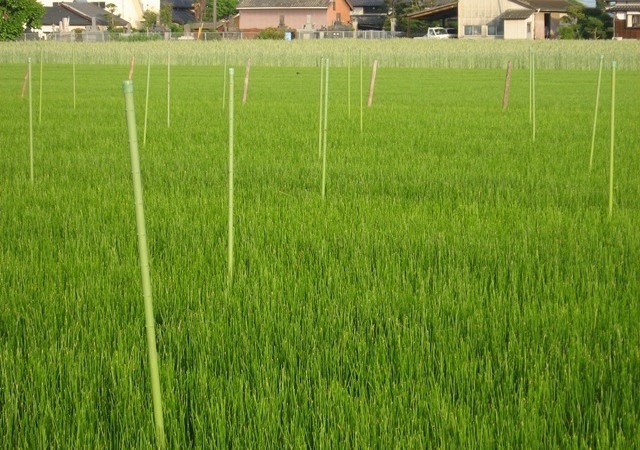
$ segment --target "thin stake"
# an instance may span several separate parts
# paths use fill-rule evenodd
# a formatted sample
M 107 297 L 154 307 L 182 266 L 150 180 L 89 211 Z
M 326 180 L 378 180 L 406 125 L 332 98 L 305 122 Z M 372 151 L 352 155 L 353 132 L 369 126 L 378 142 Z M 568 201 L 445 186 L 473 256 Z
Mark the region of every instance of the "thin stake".
M 613 208 L 614 182 L 614 154 L 615 132 L 615 101 L 616 79 L 616 69 L 617 63 L 613 60 L 612 65 L 611 111 L 610 152 L 610 161 L 609 204 L 609 218 L 612 218 Z
M 362 50 L 360 50 L 360 128 L 361 134 L 363 131 L 363 59 Z
M 134 70 L 134 56 L 132 56 L 130 62 L 130 68 L 128 76 L 129 81 L 130 80 L 132 80 L 132 78 Z
M 143 133 L 143 146 L 147 147 L 146 146 L 147 129 L 148 117 L 148 111 L 150 83 L 150 76 L 151 64 L 150 53 L 149 51 L 148 56 L 147 72 L 146 83 L 145 108 L 144 124 Z
M 39 125 L 41 123 L 42 113 L 42 104 L 43 82 L 43 66 L 44 54 L 44 50 L 45 49 L 41 48 L 40 55 L 40 65 L 39 88 L 39 116 L 38 121 Z
M 325 200 L 326 186 L 326 170 L 327 148 L 327 139 L 328 117 L 328 102 L 329 80 L 329 72 L 330 62 L 327 57 L 325 64 L 325 75 L 324 82 L 325 80 L 324 95 L 324 114 L 323 141 L 322 164 L 322 199 Z
M 228 171 L 229 177 L 228 184 L 228 201 L 229 205 L 228 218 L 228 288 L 231 288 L 233 280 L 234 256 L 234 168 L 234 68 L 229 68 L 229 133 L 229 152 Z
M 227 50 L 225 50 L 224 59 L 223 80 L 223 90 L 222 103 L 222 107 L 223 111 L 225 109 L 226 95 L 227 75 Z
M 28 67 L 26 72 L 25 75 L 23 82 L 21 94 L 21 98 L 24 98 L 28 83 L 29 77 L 29 67 Z
M 533 105 L 533 100 L 532 96 L 533 90 L 533 51 L 531 47 L 530 46 L 529 59 L 529 114 L 529 118 L 530 122 L 532 122 L 533 110 L 532 103 Z
M 74 111 L 76 108 L 76 74 L 75 53 L 75 47 L 72 47 L 72 62 L 73 82 L 73 103 Z
M 349 46 L 348 59 L 348 96 L 347 94 L 348 100 L 348 116 L 350 119 L 351 115 L 351 60 L 352 50 Z
M 30 140 L 29 138 L 30 146 L 30 178 L 32 185 L 34 182 L 34 162 L 33 139 L 33 118 L 32 95 L 32 77 L 31 62 L 31 58 L 28 58 L 28 85 L 29 107 L 29 128 Z
M 155 327 L 149 266 L 148 250 L 144 211 L 143 197 L 137 137 L 133 91 L 133 83 L 130 79 L 122 82 L 125 99 L 126 114 L 129 142 L 133 191 L 134 197 L 139 261 L 145 312 L 145 323 L 151 381 L 154 420 L 157 443 L 159 448 L 164 449 L 166 445 L 163 418 L 161 392 L 156 344 Z
M 378 64 L 378 60 L 374 60 L 374 62 L 371 76 L 369 94 L 367 105 L 367 107 L 371 107 L 373 99 L 375 82 L 377 72 Z
M 535 73 L 536 75 L 535 66 L 535 53 L 532 53 L 532 111 L 532 139 L 535 143 L 536 135 L 536 90 Z
M 251 63 L 251 59 L 250 57 L 247 61 L 245 73 L 244 83 L 244 87 L 242 101 L 243 106 L 246 102 L 249 83 L 249 79 Z
M 513 62 L 509 61 L 507 67 L 507 69 L 505 81 L 505 86 L 503 96 L 503 101 L 502 103 L 503 111 L 507 110 L 509 98 L 510 84 L 512 67 L 512 63 Z
M 320 58 L 320 91 L 319 114 L 318 141 L 319 157 L 320 159 L 322 155 L 322 139 L 323 133 L 322 135 L 323 127 L 323 103 L 324 81 L 324 58 Z
M 170 56 L 170 52 L 168 52 L 167 55 L 167 127 L 170 128 L 170 103 L 171 97 L 170 93 L 171 89 L 171 70 L 170 72 L 171 65 Z
M 589 164 L 589 171 L 592 171 L 594 152 L 595 147 L 596 127 L 598 114 L 599 104 L 600 95 L 601 81 L 603 66 L 603 60 L 604 56 L 602 54 L 600 57 L 598 79 L 596 97 L 593 126 L 591 148 Z

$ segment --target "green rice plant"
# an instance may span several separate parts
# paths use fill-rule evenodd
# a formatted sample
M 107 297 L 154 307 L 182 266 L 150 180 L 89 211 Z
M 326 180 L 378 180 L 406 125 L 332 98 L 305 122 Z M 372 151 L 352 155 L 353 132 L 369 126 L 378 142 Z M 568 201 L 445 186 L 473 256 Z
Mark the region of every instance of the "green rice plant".
M 44 50 L 42 47 L 40 50 L 40 61 L 39 92 L 39 97 L 38 122 L 40 125 L 42 118 L 42 101 L 43 79 L 43 74 L 44 54 Z
M 29 144 L 30 152 L 29 150 L 30 160 L 30 178 L 32 185 L 34 182 L 34 148 L 33 143 L 34 139 L 33 134 L 33 112 L 32 89 L 32 67 L 31 58 L 28 58 L 28 91 L 29 113 Z
M 611 88 L 611 97 L 610 140 L 610 159 L 609 182 L 609 204 L 608 213 L 610 219 L 613 213 L 614 182 L 614 158 L 615 136 L 615 104 L 616 82 L 616 61 L 612 61 Z
M 319 110 L 319 114 L 318 137 L 318 157 L 322 159 L 323 137 L 323 114 L 324 98 L 323 94 L 324 90 L 324 73 L 325 59 L 320 57 L 320 87 Z
M 324 89 L 324 97 L 323 132 L 322 159 L 322 170 L 321 193 L 322 199 L 324 202 L 326 195 L 326 176 L 327 154 L 327 144 L 328 122 L 329 82 L 330 64 L 330 60 L 327 58 L 324 65 L 325 72 L 324 81 L 325 84 Z
M 234 265 L 234 132 L 234 69 L 230 67 L 229 72 L 229 126 L 228 147 L 229 151 L 228 156 L 228 274 L 227 285 L 229 292 L 233 283 Z M 248 71 L 245 75 L 245 93 L 246 91 L 246 80 L 248 75 Z
M 146 147 L 147 129 L 148 120 L 149 98 L 150 81 L 151 65 L 151 58 L 148 54 L 147 61 L 147 74 L 146 79 L 145 102 L 144 122 L 143 129 L 143 147 Z

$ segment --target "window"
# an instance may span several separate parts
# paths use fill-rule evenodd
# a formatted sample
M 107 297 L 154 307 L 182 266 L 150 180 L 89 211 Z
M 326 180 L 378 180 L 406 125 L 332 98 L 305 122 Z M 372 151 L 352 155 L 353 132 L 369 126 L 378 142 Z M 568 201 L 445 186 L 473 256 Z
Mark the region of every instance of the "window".
M 481 26 L 477 25 L 465 25 L 464 28 L 464 35 L 467 36 L 480 36 L 481 34 Z
M 627 16 L 627 28 L 640 28 L 640 14 L 632 14 L 628 13 Z
M 491 36 L 502 35 L 504 34 L 504 22 L 501 20 L 495 22 L 488 25 L 487 33 Z

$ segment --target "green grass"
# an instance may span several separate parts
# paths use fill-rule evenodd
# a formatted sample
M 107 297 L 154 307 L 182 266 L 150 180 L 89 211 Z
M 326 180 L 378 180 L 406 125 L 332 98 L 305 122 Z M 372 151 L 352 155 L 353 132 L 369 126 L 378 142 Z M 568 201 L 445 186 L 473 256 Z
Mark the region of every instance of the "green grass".
M 172 129 L 166 129 L 166 67 L 153 66 L 147 146 L 141 156 L 167 438 L 171 447 L 219 448 L 632 448 L 640 445 L 640 309 L 640 273 L 638 121 L 638 71 L 618 72 L 615 206 L 612 220 L 608 220 L 609 71 L 605 71 L 594 170 L 587 172 L 597 71 L 538 71 L 538 136 L 533 146 L 528 118 L 528 69 L 514 70 L 509 111 L 501 112 L 504 70 L 385 68 L 384 61 L 378 73 L 374 106 L 365 111 L 365 134 L 359 132 L 357 69 L 353 73 L 351 121 L 347 117 L 346 68 L 331 68 L 327 201 L 321 202 L 317 144 L 319 71 L 316 67 L 252 68 L 247 106 L 236 105 L 236 265 L 233 293 L 225 297 L 227 121 L 221 106 L 222 67 L 172 67 Z M 128 65 L 78 65 L 78 109 L 72 110 L 71 65 L 45 65 L 43 121 L 35 130 L 35 187 L 28 175 L 28 108 L 19 96 L 25 65 L 1 65 L 0 251 L 0 443 L 3 448 L 148 448 L 154 442 L 150 390 L 121 81 L 128 75 Z M 140 58 L 134 77 L 138 124 L 143 120 L 145 69 Z M 236 76 L 236 99 L 241 98 L 241 77 Z

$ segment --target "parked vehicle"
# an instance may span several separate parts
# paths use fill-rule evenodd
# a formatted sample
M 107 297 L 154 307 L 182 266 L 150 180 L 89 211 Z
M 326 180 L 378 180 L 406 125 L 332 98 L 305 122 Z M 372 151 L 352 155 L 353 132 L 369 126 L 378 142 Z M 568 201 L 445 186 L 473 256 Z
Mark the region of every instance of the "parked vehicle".
M 421 39 L 446 39 L 457 38 L 457 34 L 456 30 L 452 28 L 435 27 L 431 27 L 427 29 L 427 34 L 416 38 Z

